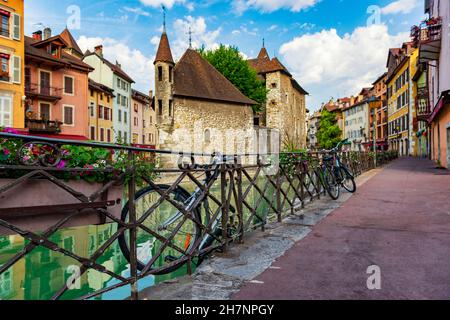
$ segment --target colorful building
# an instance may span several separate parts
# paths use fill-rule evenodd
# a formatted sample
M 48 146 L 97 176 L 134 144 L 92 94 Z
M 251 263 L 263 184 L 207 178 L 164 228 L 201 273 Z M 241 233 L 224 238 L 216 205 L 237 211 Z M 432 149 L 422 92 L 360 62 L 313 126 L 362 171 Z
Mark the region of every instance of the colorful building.
M 80 51 L 78 46 L 68 30 L 64 30 L 63 33 L 53 36 L 50 27 L 43 30 L 33 33 L 33 37 L 25 37 L 25 73 L 24 77 L 26 100 L 26 126 L 30 134 L 60 134 L 79 139 L 87 139 L 89 135 L 89 117 L 86 107 L 88 103 L 88 75 L 93 69 L 79 58 Z M 75 51 L 79 55 L 73 55 Z
M 136 90 L 132 90 L 132 125 L 131 129 L 132 135 L 132 144 L 137 145 L 147 145 L 156 146 L 157 138 L 156 118 L 156 114 L 153 108 L 152 97 Z
M 369 137 L 371 144 L 368 149 L 373 149 L 373 143 L 375 138 L 376 141 L 377 150 L 384 151 L 388 149 L 388 129 L 387 86 L 386 88 L 387 73 L 383 73 L 375 82 L 374 81 L 371 95 L 376 99 L 370 103 L 370 118 L 369 122 L 370 130 L 370 137 Z
M 416 72 L 417 67 L 418 49 L 411 43 L 406 43 L 400 48 L 390 49 L 388 61 L 387 91 L 388 107 L 388 122 L 389 148 L 398 152 L 400 156 L 409 156 L 417 155 L 418 151 L 418 146 L 416 133 L 418 130 L 414 101 L 417 94 L 413 84 L 412 77 Z
M 1 60 L 0 81 L 0 127 L 12 127 L 22 129 L 25 127 L 25 104 L 24 81 L 24 71 L 23 67 L 25 59 L 24 50 L 25 49 L 23 32 L 24 26 L 24 0 L 10 0 L 0 2 L 0 16 L 1 20 L 0 27 L 0 56 Z
M 113 94 L 114 90 L 96 82 L 90 79 L 89 80 L 89 105 L 88 103 L 89 111 L 89 138 L 93 141 L 106 142 L 110 143 L 113 142 L 113 108 L 115 95 Z
M 419 138 L 422 143 L 426 140 L 428 144 L 428 153 L 432 160 L 436 161 L 437 165 L 441 167 L 450 169 L 450 48 L 450 38 L 447 34 L 450 23 L 450 1 L 441 1 L 427 0 L 425 3 L 425 13 L 429 15 L 428 19 L 419 26 L 413 27 L 413 37 L 419 48 L 419 71 L 415 78 L 418 89 L 418 97 L 417 102 L 419 119 L 421 128 L 418 134 Z
M 352 151 L 364 151 L 366 143 L 368 142 L 369 134 L 369 99 L 360 99 L 362 100 L 348 107 L 343 109 L 344 118 L 345 124 L 345 134 L 344 138 L 349 140 L 351 143 L 351 147 Z
M 131 86 L 134 82 L 133 79 L 124 72 L 119 62 L 113 63 L 104 58 L 103 51 L 103 46 L 101 45 L 96 47 L 94 52 L 86 51 L 83 61 L 95 69 L 90 73 L 89 77 L 96 82 L 114 90 L 115 96 L 113 110 L 114 142 L 130 143 L 131 139 Z

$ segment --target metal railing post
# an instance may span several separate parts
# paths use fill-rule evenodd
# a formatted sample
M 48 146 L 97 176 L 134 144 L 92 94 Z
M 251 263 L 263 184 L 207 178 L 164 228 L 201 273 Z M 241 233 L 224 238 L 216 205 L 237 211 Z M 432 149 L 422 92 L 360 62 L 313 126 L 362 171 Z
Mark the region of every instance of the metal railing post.
M 136 208 L 135 200 L 136 188 L 136 170 L 134 162 L 134 155 L 132 151 L 128 151 L 129 171 L 128 195 L 129 197 L 129 223 L 131 227 L 130 232 L 130 274 L 132 279 L 131 288 L 131 300 L 139 300 L 138 286 L 137 282 L 138 278 L 137 273 L 137 241 Z
M 222 213 L 221 219 L 222 229 L 222 237 L 224 242 L 223 246 L 223 250 L 224 254 L 227 250 L 228 244 L 228 218 L 229 204 L 227 198 L 227 191 L 226 170 L 226 166 L 225 164 L 221 164 L 221 191 Z

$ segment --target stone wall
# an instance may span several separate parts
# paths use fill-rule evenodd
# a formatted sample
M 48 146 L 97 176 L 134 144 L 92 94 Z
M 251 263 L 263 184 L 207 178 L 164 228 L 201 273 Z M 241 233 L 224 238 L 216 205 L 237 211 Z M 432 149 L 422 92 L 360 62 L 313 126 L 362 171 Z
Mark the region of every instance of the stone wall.
M 266 119 L 265 123 L 268 128 L 272 128 L 280 130 L 280 135 L 282 142 L 281 148 L 283 149 L 284 142 L 290 142 L 295 144 L 297 148 L 306 148 L 306 105 L 305 96 L 296 90 L 291 83 L 291 78 L 286 74 L 279 72 L 266 74 L 266 86 L 269 91 L 267 96 L 266 109 Z
M 209 101 L 175 97 L 174 100 L 174 111 L 173 126 L 159 129 L 159 145 L 161 149 L 178 151 L 191 152 L 210 154 L 214 152 L 220 152 L 224 154 L 230 154 L 250 152 L 255 148 L 252 137 L 253 129 L 253 113 L 252 108 L 248 106 Z M 165 156 L 161 158 L 164 167 L 172 166 L 176 164 L 178 156 Z M 207 162 L 210 159 L 202 159 Z

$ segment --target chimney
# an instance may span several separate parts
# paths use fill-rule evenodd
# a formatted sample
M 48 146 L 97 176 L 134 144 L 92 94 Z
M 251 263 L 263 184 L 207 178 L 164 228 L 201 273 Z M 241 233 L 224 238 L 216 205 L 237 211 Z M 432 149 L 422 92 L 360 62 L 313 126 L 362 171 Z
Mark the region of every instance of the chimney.
M 52 30 L 48 27 L 44 29 L 43 32 L 43 39 L 45 40 L 49 39 L 52 35 Z
M 33 35 L 33 39 L 38 40 L 36 41 L 41 41 L 42 39 L 42 31 L 39 30 L 35 32 L 31 35 Z
M 153 90 L 150 90 L 149 93 L 150 100 L 151 99 L 153 98 Z
M 95 53 L 101 57 L 103 57 L 103 45 L 99 45 L 94 48 L 95 49 Z
M 121 68 L 121 64 L 116 60 L 116 66 L 120 68 Z

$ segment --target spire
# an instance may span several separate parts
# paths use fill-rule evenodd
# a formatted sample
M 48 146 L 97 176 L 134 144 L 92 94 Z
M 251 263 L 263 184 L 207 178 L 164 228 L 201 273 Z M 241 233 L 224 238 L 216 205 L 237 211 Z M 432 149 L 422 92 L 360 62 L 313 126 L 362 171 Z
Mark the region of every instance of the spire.
M 270 60 L 269 54 L 268 53 L 265 47 L 265 43 L 264 43 L 265 41 L 263 40 L 263 46 L 258 56 L 258 59 L 266 59 Z
M 189 49 L 192 49 L 192 30 L 190 26 L 189 29 Z
M 164 31 L 162 34 L 158 49 L 154 63 L 159 62 L 165 62 L 169 63 L 174 64 L 174 62 L 170 47 L 169 40 L 166 32 Z

